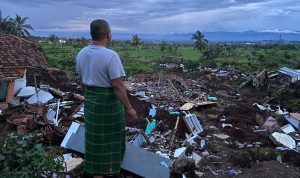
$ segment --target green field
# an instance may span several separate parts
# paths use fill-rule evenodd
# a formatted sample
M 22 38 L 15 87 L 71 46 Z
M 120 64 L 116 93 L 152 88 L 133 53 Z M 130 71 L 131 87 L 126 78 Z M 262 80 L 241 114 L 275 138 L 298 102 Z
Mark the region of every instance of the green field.
M 139 45 L 137 48 L 129 43 L 131 42 L 119 42 L 113 41 L 110 48 L 118 52 L 128 74 L 143 73 L 152 73 L 163 69 L 158 66 L 162 59 L 167 56 L 183 57 L 183 63 L 187 69 L 193 69 L 200 66 L 219 67 L 224 67 L 233 66 L 242 71 L 255 71 L 264 69 L 273 70 L 283 66 L 287 66 L 293 68 L 300 68 L 300 45 L 283 45 L 277 44 L 261 45 L 223 44 L 212 44 L 208 45 L 207 49 L 201 51 L 194 50 L 193 45 L 183 44 L 166 44 L 166 49 L 162 50 L 162 44 L 147 43 Z M 68 42 L 64 44 L 44 42 L 42 45 L 46 58 L 51 67 L 53 67 L 65 70 L 70 73 L 75 73 L 75 58 L 80 49 L 88 44 L 88 41 L 83 41 L 72 42 Z

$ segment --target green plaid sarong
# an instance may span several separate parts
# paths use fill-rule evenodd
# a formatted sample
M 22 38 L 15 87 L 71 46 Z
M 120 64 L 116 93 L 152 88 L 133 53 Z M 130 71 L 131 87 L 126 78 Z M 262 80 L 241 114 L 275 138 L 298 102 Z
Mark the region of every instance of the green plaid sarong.
M 85 116 L 85 160 L 84 171 L 90 174 L 97 175 L 107 175 L 118 174 L 120 171 L 120 165 L 122 161 L 125 150 L 125 121 L 124 110 L 123 106 L 120 101 L 114 93 L 113 89 L 107 88 L 99 88 L 86 86 L 85 89 L 84 114 Z

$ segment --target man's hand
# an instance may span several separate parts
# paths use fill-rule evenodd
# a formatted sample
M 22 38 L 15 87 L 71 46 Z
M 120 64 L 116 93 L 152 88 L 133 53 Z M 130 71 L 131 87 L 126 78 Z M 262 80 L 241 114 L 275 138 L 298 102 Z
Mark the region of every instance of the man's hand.
M 126 113 L 129 119 L 132 119 L 130 120 L 134 122 L 138 120 L 137 114 L 135 110 L 131 107 L 132 108 L 126 109 Z
M 115 93 L 120 100 L 124 106 L 126 110 L 126 114 L 128 119 L 130 119 L 131 122 L 137 122 L 138 119 L 136 111 L 133 108 L 130 103 L 128 99 L 127 94 L 122 78 L 119 78 L 112 80 L 112 86 L 114 89 Z

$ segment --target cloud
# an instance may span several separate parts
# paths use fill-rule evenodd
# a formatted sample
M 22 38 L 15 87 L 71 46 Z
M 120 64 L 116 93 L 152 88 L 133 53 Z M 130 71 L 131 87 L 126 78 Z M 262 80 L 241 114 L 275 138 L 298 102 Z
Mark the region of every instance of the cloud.
M 286 30 L 300 30 L 300 24 L 296 23 L 300 17 L 300 5 L 298 0 L 195 0 L 116 0 L 112 1 L 96 0 L 67 0 L 63 1 L 59 0 L 28 0 L 24 1 L 14 0 L 2 0 L 1 4 L 2 10 L 4 15 L 13 15 L 17 13 L 23 16 L 29 17 L 29 21 L 37 30 L 60 31 L 88 31 L 89 24 L 93 19 L 100 18 L 108 20 L 112 27 L 113 31 L 121 33 L 188 33 L 196 30 L 209 31 L 237 31 L 275 29 Z

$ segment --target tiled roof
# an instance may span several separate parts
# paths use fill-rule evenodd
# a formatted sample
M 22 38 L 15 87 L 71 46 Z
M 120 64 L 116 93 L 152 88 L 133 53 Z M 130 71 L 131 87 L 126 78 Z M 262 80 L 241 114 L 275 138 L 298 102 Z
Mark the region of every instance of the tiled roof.
M 41 47 L 31 41 L 14 36 L 0 33 L 0 67 L 6 68 L 23 67 L 34 67 L 46 69 L 48 66 Z
M 21 77 L 21 74 L 15 69 L 8 69 L 0 68 L 0 81 L 4 79 L 8 79 L 19 78 Z

